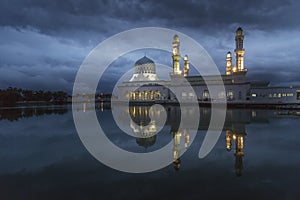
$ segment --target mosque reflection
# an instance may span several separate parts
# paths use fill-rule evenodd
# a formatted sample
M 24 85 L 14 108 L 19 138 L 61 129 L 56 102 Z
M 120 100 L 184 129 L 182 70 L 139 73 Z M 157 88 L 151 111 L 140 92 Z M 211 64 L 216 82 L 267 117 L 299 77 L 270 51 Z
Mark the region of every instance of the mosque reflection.
M 133 131 L 135 136 L 136 136 L 136 143 L 140 146 L 147 148 L 155 144 L 156 140 L 157 126 L 156 121 L 150 119 L 149 115 L 153 116 L 154 114 L 159 115 L 160 115 L 160 111 L 158 110 L 152 110 L 151 111 L 149 107 L 140 107 L 132 106 L 134 107 L 129 107 L 129 113 L 131 117 L 132 121 L 130 121 L 130 127 Z
M 124 110 L 118 108 L 118 114 L 119 120 L 125 119 L 121 116 L 129 113 L 132 120 L 130 123 L 130 127 L 133 131 L 136 138 L 136 143 L 140 146 L 147 148 L 151 147 L 157 142 L 157 138 L 156 134 L 158 129 L 157 125 L 160 121 L 150 120 L 155 116 L 159 116 L 164 111 L 161 109 L 165 109 L 167 114 L 166 126 L 170 126 L 170 133 L 173 139 L 173 164 L 176 171 L 180 169 L 182 163 L 180 157 L 182 150 L 188 148 L 190 144 L 190 129 L 189 125 L 179 128 L 180 121 L 180 117 L 184 112 L 187 116 L 191 115 L 194 110 L 191 108 L 186 107 L 181 110 L 179 106 L 166 106 L 155 109 L 151 109 L 147 106 L 132 106 L 128 108 L 124 106 Z M 241 176 L 243 171 L 244 142 L 247 135 L 246 130 L 246 124 L 253 123 L 268 123 L 268 116 L 270 112 L 248 110 L 230 109 L 232 110 L 227 110 L 225 123 L 223 130 L 225 134 L 224 142 L 226 146 L 226 150 L 232 153 L 235 158 L 235 164 L 234 164 L 236 176 Z M 202 131 L 208 130 L 211 114 L 210 108 L 200 108 L 200 120 L 198 130 Z

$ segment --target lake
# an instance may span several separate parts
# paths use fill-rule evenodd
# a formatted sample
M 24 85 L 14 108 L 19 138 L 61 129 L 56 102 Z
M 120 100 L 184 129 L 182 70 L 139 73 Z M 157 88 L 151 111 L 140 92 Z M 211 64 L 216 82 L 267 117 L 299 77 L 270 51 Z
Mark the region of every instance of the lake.
M 200 108 L 200 122 L 195 139 L 191 143 L 188 129 L 178 130 L 181 112 L 179 106 L 166 106 L 167 117 L 166 124 L 158 134 L 145 138 L 136 138 L 123 133 L 115 123 L 111 112 L 110 105 L 97 105 L 96 111 L 99 122 L 106 131 L 106 135 L 115 145 L 132 152 L 143 153 L 154 152 L 172 141 L 173 147 L 169 157 L 175 161 L 162 169 L 152 172 L 138 174 L 121 172 L 110 168 L 95 159 L 86 149 L 82 143 L 76 131 L 70 105 L 35 107 L 0 108 L 0 169 L 1 199 L 172 199 L 300 199 L 299 183 L 300 175 L 300 116 L 282 115 L 282 111 L 272 110 L 234 109 L 227 110 L 227 115 L 223 131 L 214 148 L 206 157 L 199 159 L 198 153 L 208 128 L 210 117 L 210 108 Z M 138 132 L 139 130 L 150 135 L 157 127 L 153 124 L 146 130 L 142 128 L 152 122 L 149 118 L 150 110 L 148 106 L 133 106 L 122 111 L 117 116 L 121 116 L 123 111 L 129 113 L 135 124 L 127 125 Z M 88 106 L 79 105 L 77 112 L 91 112 Z M 180 157 L 178 157 L 185 147 L 187 151 Z

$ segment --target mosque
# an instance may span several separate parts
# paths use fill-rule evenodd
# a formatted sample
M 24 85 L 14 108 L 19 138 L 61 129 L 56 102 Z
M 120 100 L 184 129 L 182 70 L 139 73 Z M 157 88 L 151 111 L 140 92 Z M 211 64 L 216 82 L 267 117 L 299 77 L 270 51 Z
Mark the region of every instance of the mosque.
M 226 99 L 227 104 L 238 105 L 300 105 L 300 87 L 291 86 L 289 87 L 274 87 L 269 85 L 269 81 L 252 82 L 247 80 L 246 77 L 248 71 L 245 67 L 244 62 L 244 56 L 245 52 L 244 45 L 244 38 L 243 29 L 239 27 L 236 31 L 235 40 L 235 44 L 236 44 L 234 52 L 235 58 L 235 64 L 233 61 L 233 57 L 230 51 L 226 54 L 226 73 L 221 76 L 223 82 L 217 81 L 217 76 L 195 76 L 189 75 L 190 68 L 188 54 L 183 57 L 184 64 L 182 69 L 180 63 L 182 58 L 180 52 L 180 39 L 177 34 L 173 38 L 172 49 L 173 70 L 169 77 L 172 79 L 180 80 L 181 78 L 187 80 L 193 88 L 194 92 L 182 90 L 180 97 L 176 96 L 168 89 L 163 85 L 168 85 L 168 80 L 159 80 L 157 75 L 155 62 L 149 58 L 145 56 L 138 60 L 134 66 L 135 70 L 131 79 L 118 85 L 118 101 L 129 101 L 134 103 L 145 102 L 158 102 L 165 103 L 176 102 L 178 98 L 185 99 L 194 98 L 195 94 L 199 103 L 208 103 Z M 224 84 L 225 88 L 225 93 L 223 92 L 218 93 L 217 97 L 212 98 L 206 84 L 215 85 L 220 84 Z

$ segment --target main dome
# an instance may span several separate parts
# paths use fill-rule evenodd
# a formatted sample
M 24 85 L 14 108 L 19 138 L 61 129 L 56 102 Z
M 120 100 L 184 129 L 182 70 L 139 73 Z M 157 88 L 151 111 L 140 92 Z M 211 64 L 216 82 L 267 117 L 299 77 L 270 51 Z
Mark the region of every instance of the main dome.
M 148 64 L 154 64 L 154 61 L 145 56 L 136 61 L 135 66 L 139 65 Z
M 132 78 L 131 77 L 130 81 L 153 81 L 158 80 L 156 73 L 156 67 L 154 61 L 149 58 L 145 56 L 135 62 L 135 71 Z

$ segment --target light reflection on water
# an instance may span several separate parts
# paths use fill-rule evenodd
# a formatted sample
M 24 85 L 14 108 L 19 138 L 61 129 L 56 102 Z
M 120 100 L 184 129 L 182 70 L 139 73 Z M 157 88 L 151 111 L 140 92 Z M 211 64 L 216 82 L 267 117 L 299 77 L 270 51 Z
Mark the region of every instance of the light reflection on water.
M 223 132 L 217 144 L 211 153 L 203 159 L 199 159 L 197 155 L 209 124 L 210 112 L 209 108 L 201 108 L 201 116 L 198 133 L 194 142 L 190 145 L 188 128 L 179 131 L 180 107 L 172 106 L 165 107 L 168 115 L 166 125 L 158 135 L 150 135 L 155 129 L 155 124 L 151 124 L 149 131 L 142 128 L 149 123 L 149 107 L 131 107 L 129 111 L 133 120 L 138 126 L 131 125 L 133 131 L 145 134 L 150 134 L 149 138 L 135 138 L 120 132 L 113 120 L 109 105 L 98 106 L 97 113 L 100 122 L 108 131 L 107 136 L 117 145 L 127 150 L 137 152 L 148 152 L 156 150 L 164 146 L 174 137 L 173 152 L 170 156 L 175 160 L 173 164 L 159 171 L 143 174 L 127 174 L 113 170 L 103 165 L 96 160 L 86 151 L 78 137 L 73 122 L 71 108 L 67 106 L 8 109 L 0 109 L 0 182 L 4 199 L 64 199 L 68 198 L 81 199 L 96 197 L 106 199 L 116 199 L 125 198 L 137 199 L 166 198 L 186 198 L 196 199 L 209 197 L 214 198 L 237 198 L 248 199 L 256 197 L 279 199 L 299 199 L 300 194 L 297 188 L 300 176 L 300 159 L 299 155 L 300 145 L 299 124 L 300 116 L 279 115 L 273 110 L 260 110 L 234 109 L 228 110 Z M 189 149 L 182 157 L 178 157 L 183 147 Z M 84 111 L 90 112 L 87 104 Z M 120 110 L 120 115 L 125 111 Z

